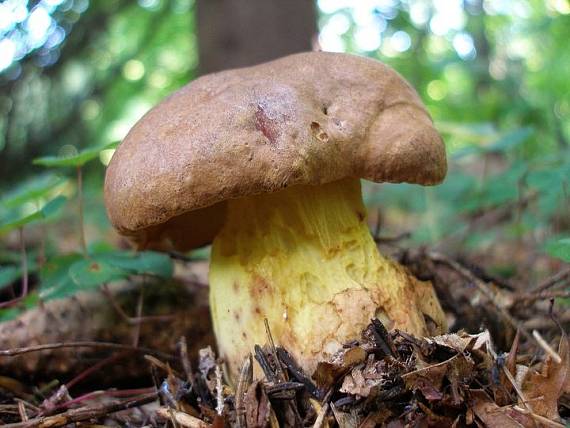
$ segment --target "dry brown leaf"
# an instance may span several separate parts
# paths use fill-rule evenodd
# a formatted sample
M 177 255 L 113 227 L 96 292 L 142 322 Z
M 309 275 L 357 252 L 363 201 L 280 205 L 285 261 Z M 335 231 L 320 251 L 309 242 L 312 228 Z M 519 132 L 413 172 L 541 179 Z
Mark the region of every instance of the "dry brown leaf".
M 182 427 L 191 428 L 210 428 L 210 425 L 199 419 L 193 416 L 177 410 L 170 408 L 165 407 L 161 407 L 156 410 L 157 414 L 162 418 L 166 420 L 170 420 Z
M 471 390 L 469 394 L 469 401 L 470 407 L 476 417 L 488 427 L 513 428 L 522 428 L 534 426 L 532 419 L 525 419 L 526 423 L 521 423 L 510 416 L 509 413 L 512 413 L 513 409 L 505 407 L 503 408 L 494 403 L 482 390 Z M 522 417 L 527 415 L 518 414 Z
M 464 397 L 462 393 L 465 389 L 464 386 L 469 384 L 471 379 L 474 375 L 474 371 L 475 363 L 471 358 L 463 354 L 458 354 L 456 357 L 449 360 L 449 369 L 446 375 L 451 384 L 451 389 L 453 401 L 455 404 L 459 404 L 463 401 Z
M 437 336 L 427 339 L 429 343 L 435 344 L 453 349 L 459 352 L 463 352 L 472 344 L 472 349 L 477 350 L 489 349 L 491 346 L 491 338 L 489 330 L 476 334 L 459 333 L 459 334 L 454 333 Z
M 332 386 L 342 375 L 348 372 L 350 368 L 365 361 L 366 359 L 366 351 L 358 346 L 348 349 L 344 349 L 340 351 L 332 357 L 330 362 L 319 362 L 315 371 L 313 378 L 319 388 L 326 390 Z
M 315 381 L 320 390 L 328 390 L 345 371 L 343 367 L 330 363 L 326 362 L 319 362 L 315 371 L 312 377 Z
M 443 393 L 441 392 L 444 376 L 448 379 L 451 384 L 453 402 L 458 405 L 463 401 L 462 390 L 462 385 L 466 383 L 472 377 L 475 364 L 471 358 L 459 352 L 458 354 L 443 362 L 419 369 L 401 376 L 404 381 L 407 389 L 416 390 L 420 390 L 426 399 L 431 401 L 443 399 Z
M 463 352 L 467 347 L 471 341 L 471 337 L 462 337 L 457 334 L 453 333 L 451 334 L 447 334 L 427 339 L 428 343 L 434 343 L 438 345 L 447 347 L 455 350 L 458 352 Z
M 417 382 L 422 379 L 428 382 L 437 389 L 441 389 L 443 379 L 448 369 L 449 360 L 443 362 L 419 369 L 402 375 L 402 377 L 408 389 L 414 389 Z
M 340 364 L 343 366 L 351 366 L 362 363 L 366 360 L 367 352 L 362 348 L 358 346 L 349 349 L 342 354 L 342 360 Z
M 541 373 L 534 372 L 527 375 L 526 380 L 523 386 L 523 393 L 534 413 L 552 420 L 560 420 L 558 409 L 558 401 L 562 394 L 566 393 L 570 393 L 570 348 L 568 338 L 565 334 L 562 335 L 558 353 L 561 358 L 561 363 L 556 363 L 549 355 L 543 366 Z
M 367 382 L 363 375 L 363 366 L 356 366 L 350 373 L 345 376 L 343 383 L 340 389 L 340 392 L 356 395 L 363 397 L 367 397 L 370 393 L 371 387 L 379 382 Z

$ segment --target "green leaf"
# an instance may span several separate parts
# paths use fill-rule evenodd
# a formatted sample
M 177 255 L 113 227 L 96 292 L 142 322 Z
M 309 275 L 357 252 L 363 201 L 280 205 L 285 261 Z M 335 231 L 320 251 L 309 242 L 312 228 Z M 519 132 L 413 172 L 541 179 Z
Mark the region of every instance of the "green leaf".
M 59 187 L 66 182 L 66 179 L 49 174 L 45 174 L 31 179 L 18 186 L 17 188 L 11 191 L 3 197 L 0 203 L 6 208 L 16 208 L 28 202 L 34 202 L 42 198 L 48 198 L 50 194 L 54 189 Z
M 67 201 L 67 197 L 60 195 L 50 201 L 43 206 L 40 211 L 43 219 L 45 220 L 50 219 L 56 216 L 60 211 Z
M 496 137 L 497 132 L 493 124 L 489 122 L 475 123 L 463 123 L 439 121 L 435 123 L 437 129 L 442 133 L 449 134 L 462 140 L 463 141 L 469 141 L 476 142 L 487 141 Z
M 452 159 L 460 159 L 468 155 L 493 153 L 502 152 L 506 152 L 510 150 L 524 142 L 534 133 L 534 129 L 531 127 L 524 127 L 505 134 L 492 143 L 483 145 L 479 144 L 472 144 L 457 150 L 452 155 Z
M 534 129 L 531 127 L 525 127 L 513 131 L 506 134 L 492 144 L 483 147 L 483 149 L 486 153 L 495 152 L 504 152 L 509 150 L 519 145 L 525 141 L 534 133 Z
M 77 261 L 82 260 L 82 256 L 78 254 L 70 254 L 49 259 L 40 271 L 40 289 L 39 293 L 40 297 L 45 300 L 63 298 L 74 294 L 78 291 L 78 287 L 69 275 L 69 269 Z
M 550 242 L 546 245 L 546 252 L 551 256 L 562 260 L 570 263 L 570 238 L 565 238 Z
M 96 260 L 83 259 L 73 263 L 69 269 L 69 274 L 74 283 L 82 290 L 93 288 L 109 282 L 125 278 L 130 274 L 124 270 L 104 262 Z
M 19 213 L 12 213 L 0 223 L 0 234 L 2 234 L 19 228 L 36 221 L 40 220 L 42 217 L 40 210 L 35 212 L 27 215 Z
M 95 255 L 94 258 L 97 260 L 112 266 L 138 274 L 148 274 L 165 278 L 170 278 L 173 274 L 173 262 L 167 254 L 152 251 L 134 252 L 112 251 L 114 252 L 107 252 Z
M 0 223 L 0 234 L 2 234 L 19 228 L 34 222 L 52 218 L 57 215 L 65 203 L 67 199 L 66 197 L 60 195 L 47 203 L 40 209 L 31 213 L 25 213 L 20 210 L 12 210 Z
M 117 141 L 109 144 L 85 149 L 71 156 L 48 156 L 34 159 L 32 164 L 50 167 L 80 167 L 92 160 L 98 157 L 101 151 L 118 147 Z

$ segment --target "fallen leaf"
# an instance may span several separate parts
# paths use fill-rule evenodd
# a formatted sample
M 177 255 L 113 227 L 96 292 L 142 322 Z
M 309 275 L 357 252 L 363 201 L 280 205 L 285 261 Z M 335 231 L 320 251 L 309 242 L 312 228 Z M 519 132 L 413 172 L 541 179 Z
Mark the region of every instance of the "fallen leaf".
M 445 375 L 448 369 L 449 360 L 443 362 L 419 369 L 402 375 L 402 377 L 408 389 L 414 390 L 417 382 L 421 379 L 425 380 L 431 384 L 435 389 L 441 389 L 442 383 Z
M 447 334 L 427 339 L 428 343 L 434 343 L 441 346 L 445 346 L 454 350 L 458 352 L 463 352 L 467 347 L 471 341 L 471 337 L 462 337 L 457 334 L 453 333 L 451 334 Z
M 451 384 L 453 403 L 459 404 L 464 400 L 463 391 L 467 388 L 465 388 L 470 382 L 474 375 L 474 369 L 475 365 L 472 359 L 466 355 L 462 354 L 458 354 L 456 357 L 449 360 L 449 369 L 446 375 Z
M 319 362 L 315 371 L 312 377 L 315 381 L 319 389 L 326 391 L 327 390 L 346 372 L 346 369 L 341 366 L 336 365 L 328 362 Z
M 561 363 L 556 363 L 552 357 L 548 356 L 544 364 L 541 372 L 533 372 L 528 375 L 523 386 L 523 393 L 534 413 L 552 420 L 560 420 L 558 409 L 558 399 L 565 393 L 570 393 L 570 351 L 568 338 L 564 333 L 560 342 L 558 354 L 561 358 Z
M 363 366 L 356 366 L 350 373 L 345 376 L 343 383 L 340 389 L 340 392 L 346 393 L 363 397 L 367 397 L 370 393 L 371 385 L 368 385 L 363 375 Z
M 522 424 L 510 416 L 506 410 L 513 410 L 507 407 L 501 408 L 496 404 L 481 390 L 471 390 L 469 393 L 469 404 L 471 409 L 479 420 L 489 427 L 514 428 L 523 428 L 529 426 L 533 426 L 532 419 L 528 420 L 529 424 Z
M 332 386 L 341 376 L 349 371 L 352 367 L 365 361 L 367 354 L 363 348 L 357 346 L 355 347 L 341 350 L 332 357 L 329 362 L 319 362 L 313 376 L 319 388 L 326 390 Z

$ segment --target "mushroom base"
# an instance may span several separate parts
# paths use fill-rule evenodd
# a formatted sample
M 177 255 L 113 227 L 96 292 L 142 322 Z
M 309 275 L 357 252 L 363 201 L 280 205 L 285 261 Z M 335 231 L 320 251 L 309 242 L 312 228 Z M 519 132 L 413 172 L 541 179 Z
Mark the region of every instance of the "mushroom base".
M 229 376 L 234 379 L 245 356 L 252 352 L 254 345 L 267 343 L 264 321 L 267 317 L 275 343 L 289 350 L 304 369 L 310 374 L 316 367 L 317 362 L 332 355 L 347 341 L 357 338 L 373 317 L 377 317 L 389 327 L 395 327 L 416 335 L 443 333 L 446 328 L 445 317 L 430 283 L 417 280 L 398 264 L 380 254 L 367 226 L 365 208 L 361 197 L 360 180 L 346 179 L 341 181 L 318 186 L 295 186 L 279 192 L 228 201 L 227 221 L 213 243 L 210 273 L 210 305 L 220 354 L 228 364 Z M 429 332 L 426 324 L 428 319 L 434 324 Z

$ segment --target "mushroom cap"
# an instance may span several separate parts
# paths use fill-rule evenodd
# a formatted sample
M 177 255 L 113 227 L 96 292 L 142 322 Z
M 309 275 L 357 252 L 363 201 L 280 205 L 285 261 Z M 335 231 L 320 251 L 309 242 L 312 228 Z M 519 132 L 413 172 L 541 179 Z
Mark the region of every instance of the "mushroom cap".
M 115 153 L 107 170 L 105 182 L 105 202 L 110 220 L 120 233 L 129 237 L 141 248 L 188 250 L 211 242 L 222 225 L 226 200 L 279 190 L 294 185 L 317 185 L 350 177 L 362 178 L 377 182 L 403 182 L 431 185 L 443 180 L 447 169 L 444 145 L 417 93 L 397 72 L 378 61 L 347 54 L 312 52 L 292 55 L 259 65 L 211 74 L 198 78 L 174 93 L 152 109 L 133 127 Z

